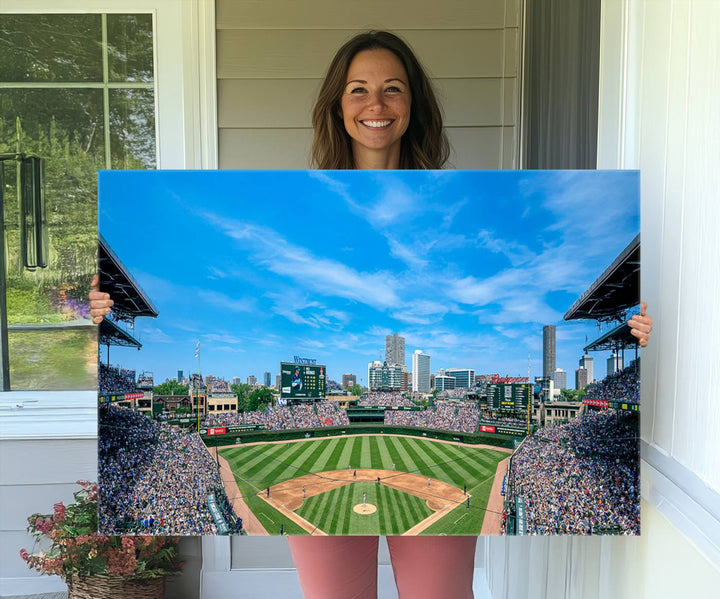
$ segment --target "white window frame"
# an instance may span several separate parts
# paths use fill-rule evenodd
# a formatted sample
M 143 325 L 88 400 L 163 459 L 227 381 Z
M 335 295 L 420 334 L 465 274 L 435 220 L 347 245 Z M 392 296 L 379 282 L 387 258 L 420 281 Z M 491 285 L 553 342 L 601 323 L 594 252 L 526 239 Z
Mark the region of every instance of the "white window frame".
M 0 0 L 0 14 L 24 14 L 141 13 L 153 15 L 155 108 L 157 167 L 161 169 L 217 169 L 217 129 L 215 69 L 215 6 L 213 0 L 138 0 L 26 0 L 22 3 Z M 22 392 L 22 401 L 29 402 L 31 394 L 36 407 L 61 411 L 60 425 L 41 430 L 30 426 L 21 408 L 3 410 L 0 414 L 0 437 L 15 438 L 64 438 L 71 432 L 97 436 L 95 411 L 97 399 L 94 393 L 69 394 L 49 391 Z M 18 391 L 0 393 L 0 400 L 9 405 L 17 398 L 20 405 Z

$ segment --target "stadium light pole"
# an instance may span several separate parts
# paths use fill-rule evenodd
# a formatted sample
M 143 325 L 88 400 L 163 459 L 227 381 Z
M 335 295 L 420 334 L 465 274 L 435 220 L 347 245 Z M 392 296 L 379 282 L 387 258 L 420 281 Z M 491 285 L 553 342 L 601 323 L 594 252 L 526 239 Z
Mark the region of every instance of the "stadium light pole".
M 198 360 L 198 367 L 197 390 L 196 398 L 197 410 L 197 429 L 198 435 L 200 432 L 200 402 L 201 368 L 200 345 L 200 340 L 198 340 L 196 345 L 195 352 L 195 356 Z

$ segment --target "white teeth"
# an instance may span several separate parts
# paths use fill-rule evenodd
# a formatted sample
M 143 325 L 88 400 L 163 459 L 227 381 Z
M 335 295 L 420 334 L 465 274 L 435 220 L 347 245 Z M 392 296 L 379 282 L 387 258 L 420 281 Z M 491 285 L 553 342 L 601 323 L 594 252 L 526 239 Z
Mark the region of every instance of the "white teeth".
M 383 121 L 362 121 L 363 124 L 370 127 L 374 128 L 378 128 L 387 126 L 393 122 L 389 120 L 385 120 Z

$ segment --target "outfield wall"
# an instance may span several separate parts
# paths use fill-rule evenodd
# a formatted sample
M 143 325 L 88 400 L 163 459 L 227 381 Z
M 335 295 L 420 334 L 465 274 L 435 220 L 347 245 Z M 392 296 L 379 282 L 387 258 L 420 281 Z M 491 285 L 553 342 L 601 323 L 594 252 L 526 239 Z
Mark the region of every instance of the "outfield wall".
M 515 440 L 522 437 L 501 434 L 479 433 L 471 434 L 442 430 L 397 426 L 373 425 L 365 424 L 335 427 L 327 427 L 308 429 L 295 429 L 275 431 L 259 431 L 230 433 L 214 435 L 201 435 L 203 442 L 209 447 L 265 442 L 317 438 L 332 436 L 367 434 L 391 434 L 422 437 L 475 445 L 488 445 L 512 449 Z

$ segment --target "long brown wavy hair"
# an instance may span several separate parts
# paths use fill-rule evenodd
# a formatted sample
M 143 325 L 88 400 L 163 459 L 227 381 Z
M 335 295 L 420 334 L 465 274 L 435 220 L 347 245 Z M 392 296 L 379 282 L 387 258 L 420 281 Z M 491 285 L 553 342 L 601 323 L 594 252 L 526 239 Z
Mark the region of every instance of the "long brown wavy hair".
M 345 129 L 340 109 L 340 101 L 346 82 L 347 71 L 352 60 L 361 51 L 379 49 L 390 50 L 401 61 L 407 74 L 412 98 L 409 125 L 401 140 L 399 169 L 440 169 L 449 158 L 449 144 L 442 125 L 442 113 L 429 78 L 407 43 L 394 34 L 386 31 L 369 31 L 355 36 L 343 45 L 334 56 L 322 84 L 312 115 L 314 134 L 312 149 L 312 163 L 317 169 L 355 169 L 350 137 Z

